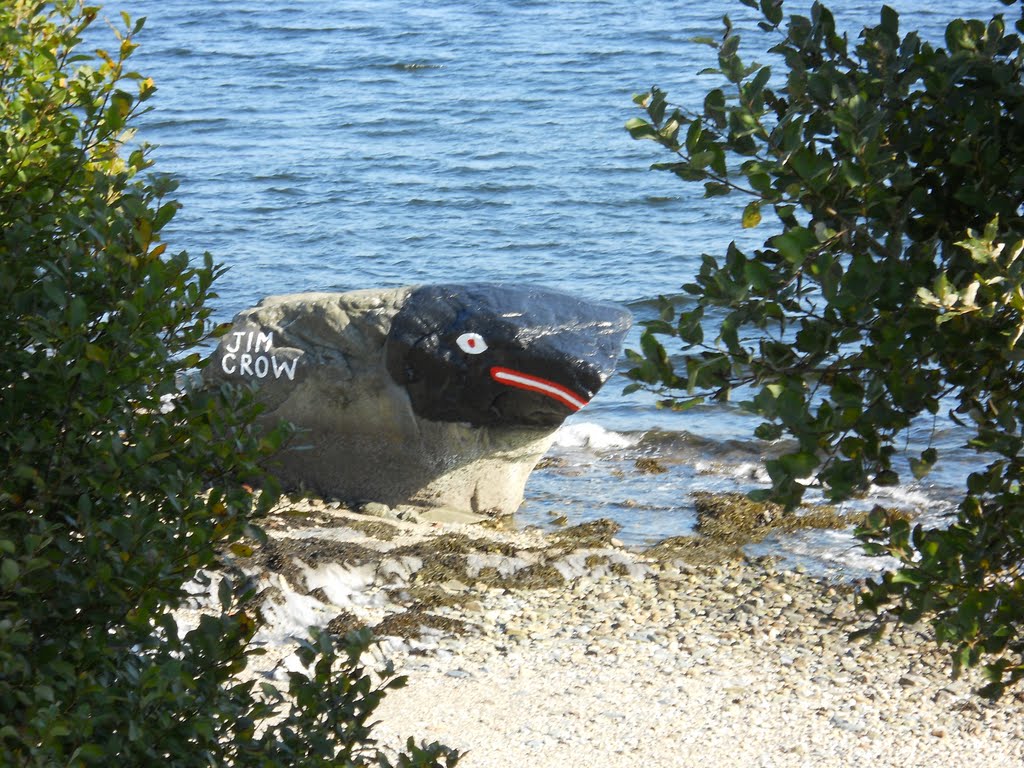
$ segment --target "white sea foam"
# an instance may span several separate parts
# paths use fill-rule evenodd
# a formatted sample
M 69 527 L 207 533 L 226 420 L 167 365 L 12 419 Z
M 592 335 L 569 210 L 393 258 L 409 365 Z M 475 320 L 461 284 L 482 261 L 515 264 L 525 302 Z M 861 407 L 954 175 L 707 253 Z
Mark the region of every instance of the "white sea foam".
M 790 564 L 801 564 L 812 573 L 825 576 L 839 576 L 843 578 L 871 577 L 882 571 L 894 569 L 899 564 L 895 559 L 887 556 L 868 556 L 852 533 L 852 528 L 841 530 L 816 530 L 800 531 L 762 546 L 755 545 L 748 548 L 753 554 L 774 554 Z
M 770 477 L 765 469 L 764 464 L 760 462 L 741 462 L 736 464 L 713 461 L 696 461 L 693 466 L 695 471 L 698 475 L 723 476 L 732 479 L 737 479 L 745 482 L 770 483 Z
M 609 430 L 595 423 L 589 422 L 583 422 L 563 425 L 555 434 L 553 445 L 565 449 L 579 449 L 584 448 L 597 451 L 628 448 L 637 444 L 640 438 L 630 436 Z
M 955 506 L 949 502 L 930 495 L 922 489 L 910 486 L 901 485 L 889 487 L 870 486 L 868 497 L 877 503 L 881 503 L 902 508 L 913 508 L 924 510 L 951 511 Z

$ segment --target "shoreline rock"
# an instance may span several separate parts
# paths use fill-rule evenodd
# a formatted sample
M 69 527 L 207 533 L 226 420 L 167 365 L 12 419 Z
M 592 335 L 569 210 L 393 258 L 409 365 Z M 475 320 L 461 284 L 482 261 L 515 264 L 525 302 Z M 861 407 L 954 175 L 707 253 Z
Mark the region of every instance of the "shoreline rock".
M 225 381 L 251 386 L 265 411 L 260 422 L 271 428 L 284 421 L 298 429 L 293 441 L 278 452 L 275 473 L 292 488 L 364 502 L 437 508 L 442 515 L 509 516 L 520 506 L 528 476 L 550 446 L 557 428 L 567 416 L 585 406 L 614 372 L 622 341 L 632 322 L 630 312 L 618 306 L 581 300 L 568 294 L 532 286 L 472 283 L 330 293 L 309 293 L 266 297 L 255 307 L 240 312 L 214 352 L 203 376 L 209 386 Z

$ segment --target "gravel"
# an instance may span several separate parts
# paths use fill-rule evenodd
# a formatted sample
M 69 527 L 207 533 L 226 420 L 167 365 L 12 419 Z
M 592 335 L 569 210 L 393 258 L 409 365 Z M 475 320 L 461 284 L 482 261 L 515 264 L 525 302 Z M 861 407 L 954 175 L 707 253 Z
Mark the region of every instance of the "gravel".
M 849 619 L 834 616 L 852 598 L 810 578 L 748 566 L 725 573 L 711 569 L 692 574 L 658 573 L 642 578 L 579 579 L 562 590 L 480 594 L 479 634 L 449 642 L 436 638 L 419 643 L 414 656 L 393 644 L 390 655 L 409 676 L 409 687 L 390 696 L 378 712 L 383 721 L 376 733 L 387 743 L 400 745 L 409 734 L 469 751 L 464 766 L 847 766 L 851 765 L 1018 766 L 1024 763 L 1024 725 L 1021 702 L 1011 697 L 993 706 L 973 695 L 968 681 L 952 681 L 946 659 L 924 635 L 904 630 L 878 643 L 848 641 Z
M 505 569 L 515 571 L 514 561 L 557 561 L 566 580 L 561 586 L 529 589 L 465 578 L 434 586 L 435 593 L 451 597 L 428 605 L 411 596 L 416 571 L 379 568 L 371 582 L 364 572 L 344 589 L 330 589 L 323 564 L 310 580 L 322 586 L 319 602 L 298 579 L 268 573 L 268 582 L 281 591 L 268 600 L 264 616 L 277 622 L 257 636 L 271 651 L 263 660 L 265 674 L 290 654 L 299 622 L 326 624 L 339 613 L 375 627 L 386 616 L 412 607 L 452 621 L 435 621 L 417 637 L 382 638 L 368 667 L 389 659 L 410 679 L 406 688 L 390 693 L 377 711 L 376 736 L 385 747 L 400 747 L 409 736 L 443 743 L 467 752 L 460 765 L 470 768 L 570 766 L 632 767 L 729 766 L 1019 766 L 1024 764 L 1024 696 L 1011 694 L 992 704 L 971 693 L 984 682 L 976 675 L 953 681 L 947 654 L 936 648 L 926 628 L 896 627 L 877 642 L 848 638 L 866 620 L 853 610 L 853 588 L 760 562 L 696 567 L 680 563 L 653 563 L 620 547 L 572 552 L 536 532 L 499 532 L 476 527 L 398 522 L 385 542 L 345 527 L 346 510 L 316 508 L 331 520 L 306 517 L 301 535 L 354 540 L 382 552 L 412 542 L 459 534 L 520 547 L 524 556 L 509 556 Z M 291 523 L 270 533 L 279 538 L 299 535 Z M 346 594 L 337 604 L 323 597 Z M 459 627 L 462 635 L 436 627 Z M 347 572 L 340 562 L 331 573 Z

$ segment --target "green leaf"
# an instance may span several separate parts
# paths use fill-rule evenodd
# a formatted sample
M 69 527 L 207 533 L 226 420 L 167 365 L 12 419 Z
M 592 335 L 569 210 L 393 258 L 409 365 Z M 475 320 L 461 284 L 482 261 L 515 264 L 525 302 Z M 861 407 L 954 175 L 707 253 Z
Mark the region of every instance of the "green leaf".
M 903 569 L 905 570 L 899 570 L 893 573 L 891 579 L 891 583 L 896 584 L 901 584 L 918 585 L 922 583 L 922 577 L 910 571 Z
M 706 398 L 703 396 L 697 396 L 679 400 L 674 400 L 668 401 L 668 405 L 674 412 L 685 412 L 690 410 L 705 403 Z
M 659 319 L 660 320 L 646 321 L 643 323 L 644 327 L 651 333 L 666 335 L 675 335 L 676 328 L 670 323 Z
M 909 460 L 910 468 L 915 479 L 920 480 L 929 474 L 933 466 L 933 463 L 924 460 L 911 457 Z
M 773 26 L 777 26 L 782 22 L 783 14 L 782 0 L 760 0 L 760 6 L 766 20 Z
M 892 36 L 898 36 L 899 32 L 899 15 L 894 9 L 884 4 L 881 9 L 881 28 Z
M 781 425 L 766 422 L 761 424 L 756 428 L 754 433 L 757 438 L 767 441 L 773 441 L 778 439 L 782 436 L 783 430 Z
M 75 296 L 68 305 L 69 323 L 72 327 L 81 328 L 85 324 L 87 316 L 87 308 L 85 300 L 80 296 Z
M 230 545 L 229 550 L 235 555 L 239 557 L 246 558 L 251 557 L 254 553 L 253 547 L 247 544 L 236 542 Z
M 87 343 L 85 347 L 85 356 L 88 360 L 105 365 L 108 364 L 110 359 L 109 354 L 105 349 L 95 344 Z
M 877 509 L 857 533 L 870 554 L 892 556 L 905 567 L 871 586 L 861 604 L 886 619 L 930 622 L 938 640 L 956 650 L 955 668 L 986 663 L 994 696 L 1024 679 L 1024 651 L 1007 640 L 1024 632 L 1024 606 L 1017 564 L 1024 562 L 1024 519 L 1018 508 L 1024 484 L 1024 412 L 1019 391 L 1024 349 L 1024 223 L 1018 194 L 1024 182 L 1024 144 L 1006 140 L 1024 107 L 1021 73 L 1024 45 L 1002 19 L 952 19 L 946 28 L 945 49 L 912 30 L 901 37 L 898 12 L 883 7 L 878 25 L 839 34 L 832 13 L 820 2 L 784 21 L 781 0 L 758 0 L 774 69 L 744 64 L 739 55 L 741 29 L 725 19 L 725 35 L 706 41 L 717 48 L 716 81 L 703 97 L 703 111 L 673 146 L 675 126 L 659 141 L 673 156 L 662 165 L 681 181 L 703 183 L 706 196 L 724 194 L 737 165 L 752 193 L 734 230 L 759 227 L 766 204 L 772 206 L 781 227 L 740 252 L 734 232 L 719 232 L 730 245 L 721 258 L 703 254 L 694 275 L 677 278 L 694 306 L 678 320 L 676 350 L 650 349 L 630 378 L 670 390 L 664 397 L 707 391 L 712 400 L 746 388 L 756 393 L 745 407 L 765 419 L 754 431 L 760 439 L 795 438 L 788 454 L 765 462 L 773 486 L 756 494 L 792 507 L 802 499 L 805 486 L 797 479 L 814 476 L 828 500 L 840 501 L 864 491 L 870 481 L 883 486 L 900 482 L 894 467 L 906 460 L 915 479 L 925 479 L 939 457 L 931 447 L 917 456 L 900 455 L 905 445 L 934 430 L 936 439 L 947 440 L 954 425 L 983 466 L 968 475 L 959 507 L 933 531 Z M 687 375 L 675 376 L 669 352 L 683 354 Z M 692 350 L 706 331 L 716 336 L 715 349 Z M 719 86 L 723 76 L 738 86 L 727 95 Z
M 646 121 L 640 118 L 632 118 L 625 124 L 625 128 L 633 139 L 657 139 L 658 135 L 657 131 Z
M 690 125 L 687 131 L 685 142 L 685 149 L 692 155 L 696 152 L 701 142 L 703 136 L 703 132 L 700 120 L 694 120 Z
M 682 341 L 688 345 L 693 346 L 701 344 L 704 339 L 704 335 L 702 323 L 703 317 L 703 312 L 702 307 L 698 309 L 680 314 L 677 326 L 677 331 Z
M 809 452 L 802 451 L 792 454 L 787 454 L 780 457 L 779 462 L 792 477 L 797 478 L 803 478 L 811 476 L 820 463 L 818 457 Z
M 673 302 L 664 296 L 658 296 L 658 304 L 659 318 L 666 322 L 672 322 L 675 317 L 675 306 Z
M 753 98 L 760 94 L 770 79 L 771 75 L 771 68 L 766 66 L 758 70 L 753 80 L 744 87 L 745 94 L 748 99 Z
M 729 185 L 717 182 L 705 182 L 705 197 L 707 198 L 728 195 L 731 191 Z
M 18 580 L 20 573 L 20 569 L 16 561 L 10 558 L 4 558 L 0 564 L 0 583 L 9 588 Z
M 772 289 L 776 283 L 774 272 L 768 267 L 758 261 L 750 260 L 743 265 L 744 277 L 751 286 L 758 291 L 767 291 Z
M 704 101 L 704 116 L 714 125 L 720 128 L 724 127 L 726 123 L 725 116 L 727 110 L 725 96 L 721 89 L 714 89 L 707 94 Z M 691 152 L 696 147 L 699 135 L 691 140 L 688 132 L 686 145 Z
M 889 487 L 899 485 L 899 477 L 897 473 L 891 470 L 883 470 L 878 473 L 873 480 L 874 484 L 883 487 Z
M 696 169 L 703 169 L 709 166 L 715 158 L 715 152 L 710 149 L 695 151 L 690 160 L 690 166 Z
M 743 228 L 752 228 L 757 226 L 762 220 L 761 211 L 761 205 L 760 201 L 751 201 L 744 209 L 741 223 Z
M 818 245 L 817 239 L 813 232 L 803 227 L 796 227 L 781 235 L 776 236 L 770 239 L 772 247 L 776 248 L 786 261 L 795 265 L 802 264 L 810 254 L 812 249 Z

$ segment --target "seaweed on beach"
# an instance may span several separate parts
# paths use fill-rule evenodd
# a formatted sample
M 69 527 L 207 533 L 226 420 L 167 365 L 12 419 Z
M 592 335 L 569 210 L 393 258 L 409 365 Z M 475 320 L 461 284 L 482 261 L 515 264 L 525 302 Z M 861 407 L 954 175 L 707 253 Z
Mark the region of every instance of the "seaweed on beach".
M 790 532 L 807 529 L 841 529 L 864 523 L 870 514 L 868 510 L 842 511 L 833 505 L 813 506 L 807 505 L 788 511 L 781 505 L 769 502 L 757 502 L 740 493 L 731 492 L 726 493 L 695 492 L 693 496 L 697 515 L 697 531 L 704 537 L 726 545 L 740 546 L 761 541 L 770 534 L 777 531 Z M 909 513 L 901 510 L 891 510 L 893 514 L 909 519 Z
M 469 576 L 467 557 L 450 553 L 427 563 L 412 576 L 413 587 L 420 587 L 432 584 L 442 584 L 451 581 L 476 583 L 489 588 L 531 590 L 549 588 L 563 584 L 565 579 L 554 567 L 546 563 L 537 563 L 524 566 L 504 576 L 497 568 L 489 566 L 481 568 L 476 575 Z
M 365 622 L 357 617 L 354 613 L 343 610 L 330 620 L 326 626 L 327 632 L 338 637 L 343 637 L 352 631 L 360 629 L 365 626 Z
M 459 553 L 439 554 L 429 560 L 425 560 L 423 565 L 412 577 L 412 585 L 437 584 L 443 584 L 450 581 L 464 582 L 469 580 L 465 556 Z
M 293 539 L 272 539 L 252 556 L 252 565 L 263 570 L 271 571 L 279 574 L 295 587 L 305 583 L 304 570 L 296 561 L 300 561 L 310 568 L 326 563 L 338 563 L 357 566 L 369 563 L 379 564 L 385 554 L 379 551 L 353 542 L 349 542 L 311 538 Z
M 381 541 L 390 541 L 396 537 L 399 531 L 398 527 L 392 524 L 376 519 L 365 519 L 343 518 L 338 521 L 338 526 L 350 528 L 370 538 Z
M 507 574 L 502 574 L 497 568 L 491 567 L 481 568 L 474 580 L 491 588 L 510 590 L 531 590 L 551 588 L 563 584 L 565 580 L 555 568 L 545 563 L 536 563 L 519 568 Z
M 347 524 L 346 519 L 337 513 L 351 511 L 339 502 L 327 501 L 318 497 L 306 495 L 288 499 L 283 499 L 271 510 L 267 514 L 263 520 L 276 523 L 282 527 L 292 527 L 297 524 L 307 524 L 303 527 L 336 527 Z
M 668 538 L 645 550 L 644 555 L 659 563 L 666 564 L 678 561 L 691 565 L 718 565 L 728 561 L 739 561 L 744 559 L 744 552 L 737 546 L 704 536 L 678 536 Z
M 519 550 L 512 545 L 501 542 L 483 538 L 472 538 L 460 533 L 450 533 L 433 537 L 411 544 L 401 546 L 392 550 L 391 554 L 395 556 L 409 556 L 416 557 L 426 562 L 443 555 L 466 555 L 474 552 L 515 556 Z
M 430 613 L 417 608 L 391 614 L 386 617 L 372 629 L 374 635 L 380 637 L 390 636 L 406 639 L 418 638 L 424 634 L 424 630 L 437 630 L 449 635 L 461 636 L 471 631 L 472 625 L 462 620 Z
M 558 545 L 567 545 L 574 549 L 598 549 L 612 546 L 612 540 L 621 529 L 620 525 L 614 521 L 606 518 L 602 518 L 579 524 L 551 534 L 550 539 Z
M 429 584 L 416 584 L 385 590 L 392 601 L 396 603 L 410 603 L 410 608 L 428 609 L 441 607 L 458 606 L 477 597 L 468 590 L 451 590 L 440 585 Z

